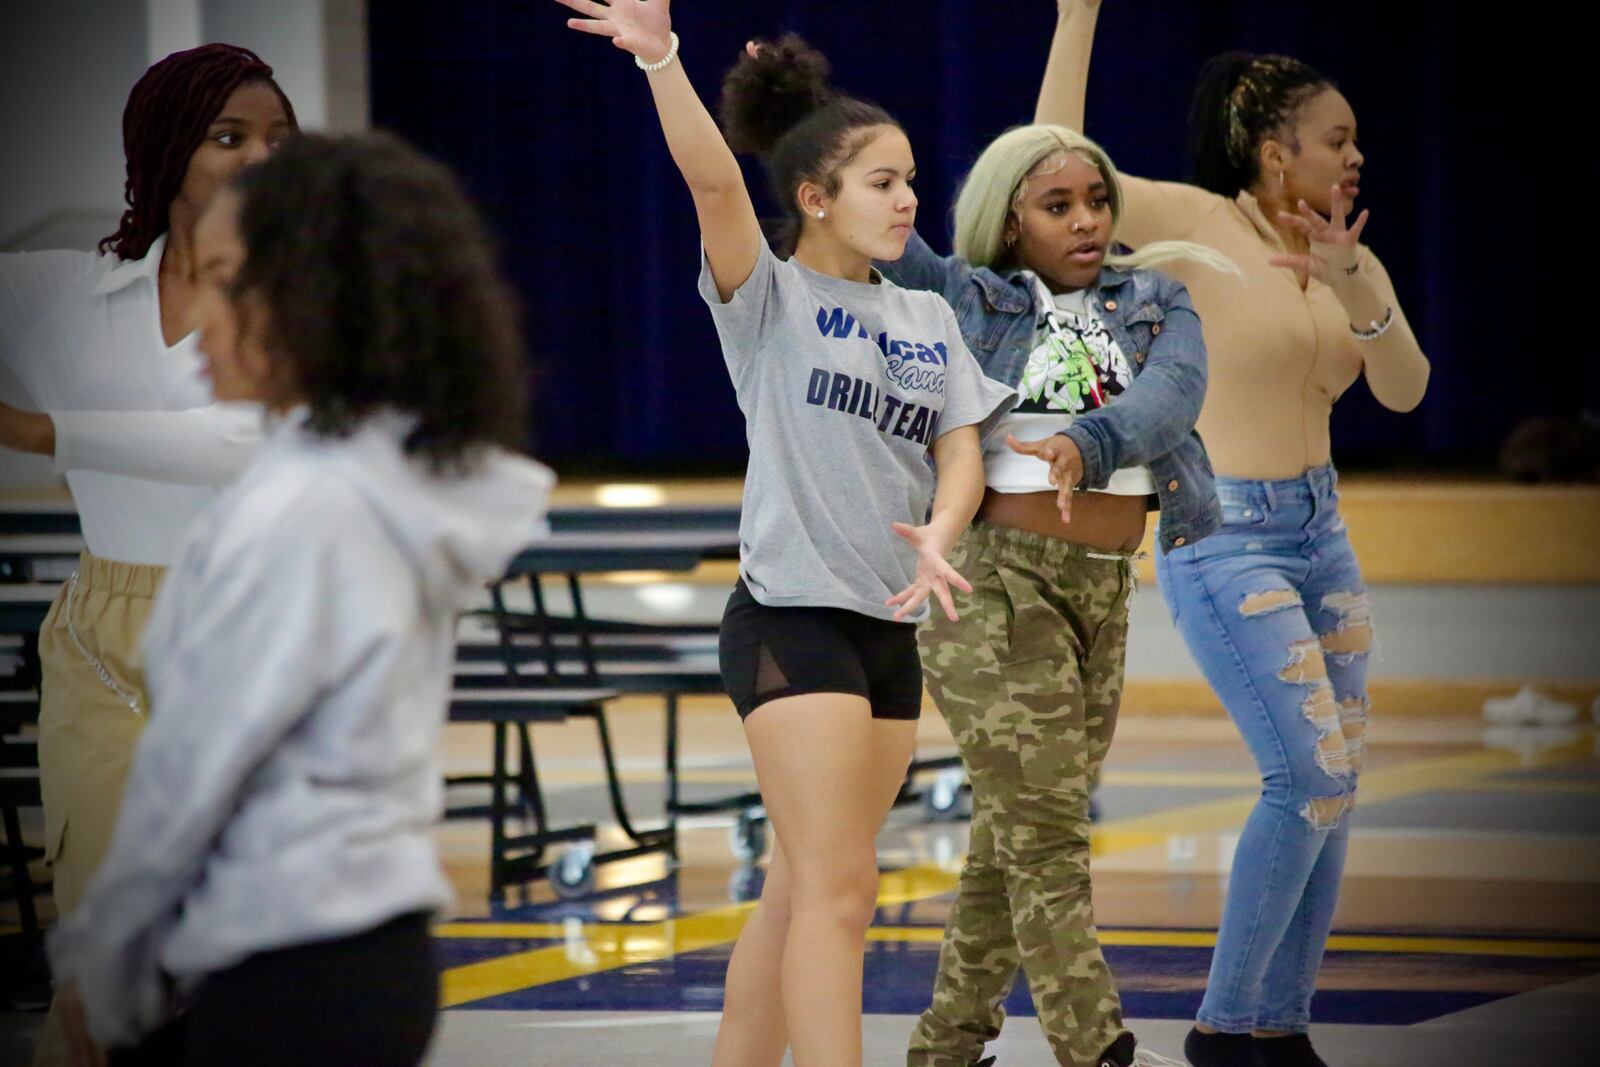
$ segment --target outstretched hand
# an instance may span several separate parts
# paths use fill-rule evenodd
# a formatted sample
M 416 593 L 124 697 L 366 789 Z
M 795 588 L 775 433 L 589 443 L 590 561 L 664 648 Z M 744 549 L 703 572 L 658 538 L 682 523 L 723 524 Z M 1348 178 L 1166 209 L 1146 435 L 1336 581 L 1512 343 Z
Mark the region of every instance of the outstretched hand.
M 666 56 L 671 47 L 670 0 L 555 0 L 586 18 L 568 18 L 567 27 L 583 32 L 611 38 L 614 45 L 651 64 Z
M 55 451 L 54 421 L 46 414 L 24 411 L 0 400 L 0 449 L 51 456 Z
M 1302 272 L 1324 283 L 1335 287 L 1354 274 L 1359 262 L 1358 242 L 1371 213 L 1364 209 L 1352 225 L 1346 226 L 1346 217 L 1349 210 L 1340 185 L 1332 188 L 1331 217 L 1326 219 L 1309 207 L 1305 200 L 1298 201 L 1298 213 L 1279 212 L 1279 218 L 1284 224 L 1306 236 L 1310 244 L 1309 253 L 1302 255 L 1282 254 L 1269 257 L 1268 262 L 1275 266 L 1291 268 Z
M 1076 443 L 1064 434 L 1056 434 L 1044 439 L 1026 442 L 1018 440 L 1014 435 L 1007 434 L 1006 444 L 1017 454 L 1033 456 L 1049 464 L 1048 480 L 1058 489 L 1058 507 L 1063 523 L 1070 523 L 1072 500 L 1074 489 L 1084 476 L 1082 455 Z
M 928 526 L 914 527 L 905 523 L 892 523 L 892 530 L 910 544 L 917 554 L 917 570 L 915 578 L 906 588 L 886 601 L 886 606 L 896 607 L 893 620 L 901 621 L 917 611 L 930 594 L 936 596 L 948 619 L 955 622 L 958 618 L 949 589 L 951 585 L 964 592 L 970 593 L 973 587 L 944 558 Z

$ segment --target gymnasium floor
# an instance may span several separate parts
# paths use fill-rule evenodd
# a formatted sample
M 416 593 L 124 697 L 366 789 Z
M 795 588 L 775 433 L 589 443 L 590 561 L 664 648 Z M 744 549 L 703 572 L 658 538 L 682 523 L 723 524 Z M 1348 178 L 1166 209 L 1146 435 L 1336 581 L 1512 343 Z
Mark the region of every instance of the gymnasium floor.
M 1410 719 L 1375 723 L 1345 887 L 1315 1006 L 1319 1047 L 1334 1065 L 1591 1064 L 1587 1038 L 1600 1005 L 1600 918 L 1593 904 L 1600 875 L 1600 761 L 1592 728 L 1491 734 L 1475 721 Z M 760 875 L 743 869 L 729 852 L 728 825 L 706 822 L 685 834 L 682 870 L 650 858 L 603 870 L 601 893 L 587 901 L 557 902 L 547 891 L 491 909 L 484 898 L 483 835 L 476 825 L 452 825 L 440 831 L 449 867 L 461 894 L 459 916 L 440 928 L 448 1008 L 431 1064 L 538 1063 L 703 1064 L 709 1061 L 727 956 Z M 1151 1048 L 1174 1055 L 1201 994 L 1231 849 L 1255 789 L 1248 760 L 1228 725 L 1217 720 L 1161 717 L 1124 722 L 1107 767 L 1094 859 L 1097 919 L 1134 1028 Z M 880 838 L 881 904 L 866 965 L 868 1063 L 900 1064 L 913 1018 L 927 1003 L 942 928 L 965 841 L 964 823 L 929 823 L 917 809 L 899 810 Z M 543 730 L 538 745 L 559 818 L 600 811 L 603 803 L 585 728 Z M 721 792 L 750 780 L 734 718 L 711 713 L 688 715 L 686 747 L 697 754 L 688 780 L 700 791 Z M 643 811 L 659 794 L 659 716 L 643 705 L 619 714 L 633 799 Z M 1004 1067 L 1053 1064 L 1021 986 L 1007 1003 L 1011 1020 L 996 1050 Z M 452 728 L 451 760 L 464 767 L 487 745 L 469 729 Z M 936 716 L 924 719 L 925 753 L 949 746 Z M 1536 1055 L 1526 1047 L 1529 1033 L 1541 1034 Z

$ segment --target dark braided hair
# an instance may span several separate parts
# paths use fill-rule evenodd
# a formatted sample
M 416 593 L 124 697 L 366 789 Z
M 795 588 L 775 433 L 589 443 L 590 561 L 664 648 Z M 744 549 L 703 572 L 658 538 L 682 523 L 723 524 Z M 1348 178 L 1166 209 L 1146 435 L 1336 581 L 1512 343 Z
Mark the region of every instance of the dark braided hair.
M 1231 198 L 1256 182 L 1259 171 L 1257 152 L 1263 140 L 1277 136 L 1298 151 L 1298 145 L 1282 133 L 1302 106 L 1322 91 L 1336 87 L 1332 81 L 1303 62 L 1287 56 L 1229 52 L 1208 60 L 1198 77 L 1189 117 L 1188 154 L 1190 183 Z
M 308 428 L 324 436 L 348 437 L 365 418 L 383 411 L 400 411 L 417 419 L 405 442 L 406 453 L 422 457 L 437 471 L 470 466 L 484 444 L 523 449 L 523 342 L 515 298 L 500 274 L 481 220 L 450 171 L 391 135 L 375 133 L 337 138 L 306 134 L 292 138 L 265 161 L 241 172 L 231 187 L 240 200 L 238 227 L 246 255 L 233 287 L 236 298 L 258 296 L 265 309 L 266 348 L 293 397 L 309 406 Z
M 127 260 L 143 258 L 154 241 L 169 228 L 169 209 L 180 188 L 190 160 L 231 94 L 245 82 L 263 82 L 278 94 L 291 127 L 297 127 L 292 105 L 272 77 L 273 69 L 251 51 L 232 45 L 216 43 L 173 53 L 150 67 L 131 90 L 123 116 L 123 134 L 126 162 L 125 198 L 127 205 L 116 232 L 99 242 L 99 249 Z
M 830 68 L 826 57 L 793 32 L 775 43 L 762 43 L 755 58 L 745 53 L 724 78 L 719 109 L 727 141 L 735 152 L 752 152 L 763 159 L 774 196 L 784 216 L 774 236 L 775 251 L 781 258 L 792 254 L 799 237 L 802 217 L 796 194 L 801 184 L 814 181 L 832 197 L 840 191 L 839 173 L 871 140 L 860 132 L 871 127 L 900 126 L 883 108 L 836 92 L 829 83 Z

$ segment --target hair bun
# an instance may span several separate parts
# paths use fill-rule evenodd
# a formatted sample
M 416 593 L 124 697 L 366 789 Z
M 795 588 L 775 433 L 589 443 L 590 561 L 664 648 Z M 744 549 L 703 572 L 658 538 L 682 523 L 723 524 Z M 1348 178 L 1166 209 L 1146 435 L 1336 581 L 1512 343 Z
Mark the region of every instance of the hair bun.
M 782 136 L 835 96 L 829 82 L 830 67 L 826 57 L 797 34 L 789 33 L 776 42 L 760 42 L 756 57 L 745 53 L 724 79 L 719 109 L 728 144 L 735 151 L 766 155 Z

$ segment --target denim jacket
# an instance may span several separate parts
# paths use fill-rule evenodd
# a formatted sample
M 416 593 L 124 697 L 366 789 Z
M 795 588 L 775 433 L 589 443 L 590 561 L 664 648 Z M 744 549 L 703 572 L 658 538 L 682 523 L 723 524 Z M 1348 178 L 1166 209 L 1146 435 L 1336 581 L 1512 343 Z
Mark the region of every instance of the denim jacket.
M 1210 460 L 1194 426 L 1201 409 L 1207 381 L 1206 353 L 1199 320 L 1184 285 L 1156 270 L 1125 271 L 1103 268 L 1092 296 L 1098 314 L 1128 359 L 1136 380 L 1111 404 L 1077 416 L 1064 433 L 1076 443 L 1083 457 L 1084 477 L 1078 488 L 1103 489 L 1118 468 L 1148 465 L 1157 489 L 1160 510 L 1159 539 L 1164 550 L 1198 541 L 1215 530 L 1221 521 Z M 875 265 L 898 286 L 937 291 L 952 305 L 964 340 L 987 375 L 1011 387 L 1018 386 L 1037 335 L 1037 311 L 1029 277 L 1019 269 L 1003 275 L 953 256 L 939 256 L 914 232 L 901 259 Z

